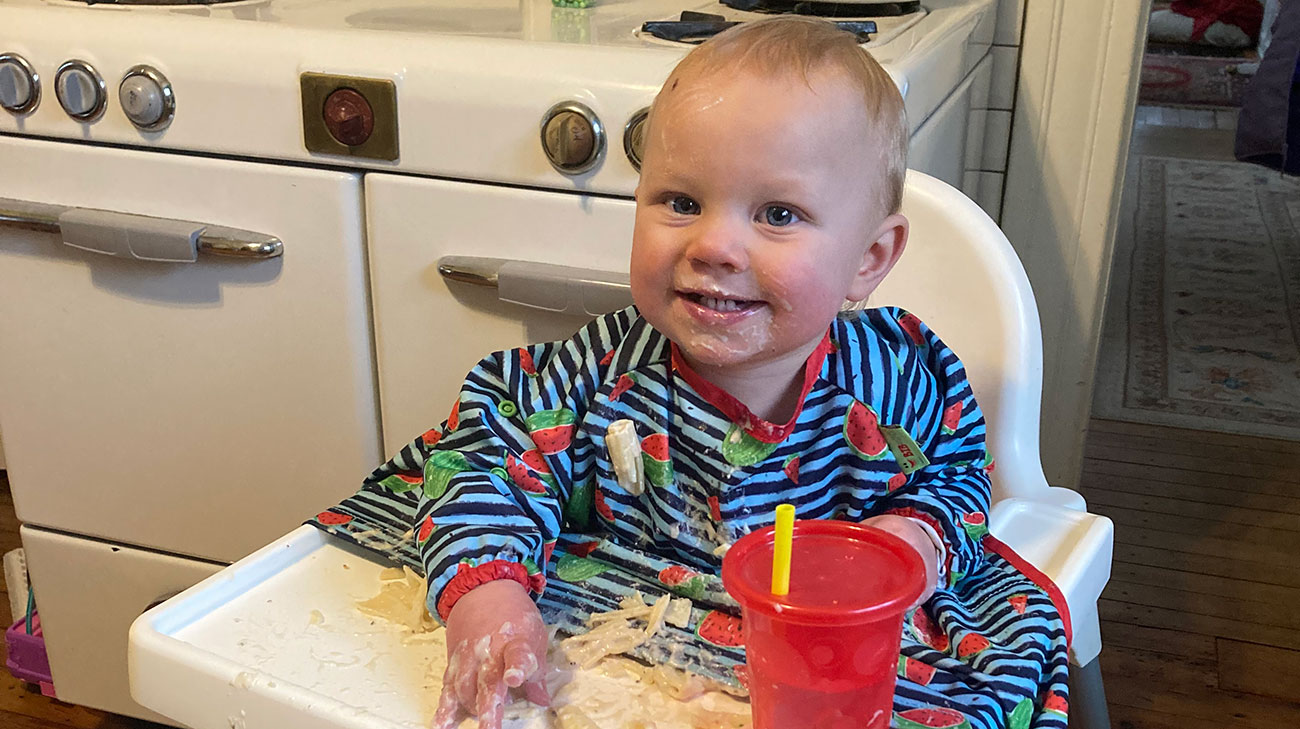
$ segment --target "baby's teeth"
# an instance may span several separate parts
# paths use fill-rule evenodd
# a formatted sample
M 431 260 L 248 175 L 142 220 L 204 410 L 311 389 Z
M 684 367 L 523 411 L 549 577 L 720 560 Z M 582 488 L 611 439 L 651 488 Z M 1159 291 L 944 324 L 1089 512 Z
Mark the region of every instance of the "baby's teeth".
M 727 300 L 708 297 L 701 297 L 701 303 L 707 307 L 720 312 L 737 311 L 740 307 L 739 302 L 732 300 Z

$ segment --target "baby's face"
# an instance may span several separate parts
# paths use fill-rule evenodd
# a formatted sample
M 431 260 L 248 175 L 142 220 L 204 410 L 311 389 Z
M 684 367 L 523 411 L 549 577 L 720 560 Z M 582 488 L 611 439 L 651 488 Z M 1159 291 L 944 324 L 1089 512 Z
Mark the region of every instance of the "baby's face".
M 632 296 L 645 319 L 675 341 L 693 366 L 740 368 L 789 363 L 795 372 L 819 341 L 847 298 L 862 299 L 869 293 L 855 277 L 873 233 L 885 215 L 879 205 L 880 167 L 862 162 L 879 158 L 859 94 L 843 80 L 825 73 L 814 75 L 811 87 L 797 76 L 782 80 L 739 71 L 706 78 L 671 78 L 657 102 L 646 143 L 639 187 L 631 265 Z

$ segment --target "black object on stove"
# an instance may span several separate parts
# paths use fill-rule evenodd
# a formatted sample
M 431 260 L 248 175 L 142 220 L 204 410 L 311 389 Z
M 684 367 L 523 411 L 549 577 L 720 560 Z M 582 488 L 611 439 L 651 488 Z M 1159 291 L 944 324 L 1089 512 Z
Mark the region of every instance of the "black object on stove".
M 888 2 L 837 2 L 833 0 L 719 0 L 723 4 L 738 10 L 768 13 L 787 13 L 828 17 L 858 18 L 879 17 L 893 17 L 911 14 L 920 10 L 920 0 L 903 0 Z
M 699 43 L 739 23 L 739 21 L 728 21 L 723 16 L 691 11 L 683 11 L 679 20 L 654 21 L 644 22 L 641 31 L 666 40 L 690 43 Z M 869 42 L 871 34 L 878 32 L 876 22 L 869 21 L 839 21 L 835 23 L 838 27 L 855 35 L 860 43 Z
M 108 5 L 133 5 L 156 6 L 179 6 L 202 5 L 213 5 L 239 1 L 237 0 L 78 0 L 89 6 L 101 4 Z

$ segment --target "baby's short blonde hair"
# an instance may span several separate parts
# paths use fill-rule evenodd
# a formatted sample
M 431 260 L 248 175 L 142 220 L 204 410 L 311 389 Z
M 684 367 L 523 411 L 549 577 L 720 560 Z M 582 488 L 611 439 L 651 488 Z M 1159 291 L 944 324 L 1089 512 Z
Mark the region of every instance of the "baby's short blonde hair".
M 893 81 L 875 59 L 860 46 L 855 36 L 824 20 L 797 16 L 780 16 L 774 18 L 742 23 L 715 36 L 691 51 L 675 68 L 665 86 L 684 75 L 697 76 L 740 69 L 771 75 L 798 73 L 806 83 L 815 72 L 827 70 L 839 73 L 859 90 L 870 123 L 878 135 L 880 160 L 864 160 L 864 164 L 883 164 L 881 204 L 886 214 L 899 212 L 906 168 L 908 129 L 902 96 Z

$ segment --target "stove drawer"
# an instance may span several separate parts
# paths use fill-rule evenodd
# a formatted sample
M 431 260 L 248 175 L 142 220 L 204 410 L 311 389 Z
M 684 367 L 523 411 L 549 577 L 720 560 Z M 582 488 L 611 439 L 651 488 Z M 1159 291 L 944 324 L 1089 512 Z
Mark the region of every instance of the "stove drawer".
M 24 526 L 21 535 L 43 628 L 54 683 L 60 700 L 160 722 L 173 723 L 132 701 L 129 691 L 127 663 L 128 630 L 136 617 L 155 604 L 220 571 L 224 565 L 161 554 Z
M 563 315 L 500 301 L 501 291 L 450 280 L 438 273 L 439 260 L 448 255 L 551 264 L 626 275 L 628 270 L 635 206 L 631 200 L 386 175 L 366 175 L 368 239 L 386 452 L 395 453 L 420 433 L 445 419 L 468 371 L 489 352 L 536 342 L 567 338 L 592 319 L 591 315 Z
M 209 559 L 234 561 L 351 492 L 381 458 L 364 251 L 360 176 L 347 173 L 0 136 L 0 200 L 45 224 L 0 224 L 0 423 L 17 513 L 22 522 Z M 283 256 L 261 259 L 211 255 L 234 236 L 219 225 L 281 240 Z M 184 258 L 189 235 L 199 237 L 193 262 L 162 262 L 140 258 Z

